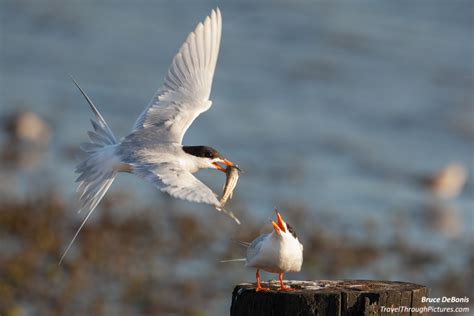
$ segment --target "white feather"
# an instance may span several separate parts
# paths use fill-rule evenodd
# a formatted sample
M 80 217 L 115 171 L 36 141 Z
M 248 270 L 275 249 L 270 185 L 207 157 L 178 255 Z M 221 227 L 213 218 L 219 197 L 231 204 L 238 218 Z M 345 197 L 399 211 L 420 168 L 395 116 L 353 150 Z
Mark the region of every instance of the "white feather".
M 162 141 L 181 143 L 184 135 L 191 124 L 199 114 L 208 110 L 212 103 L 209 99 L 214 72 L 219 52 L 222 22 L 220 12 L 217 8 L 205 19 L 204 23 L 199 23 L 194 32 L 190 33 L 185 42 L 175 56 L 166 76 L 163 85 L 156 93 L 147 107 L 135 122 L 134 131 L 142 129 L 148 129 Z
M 156 186 L 161 190 L 169 194 L 174 197 L 192 202 L 211 204 L 219 211 L 221 211 L 233 218 L 239 225 L 240 222 L 233 213 L 224 209 L 221 205 L 217 198 L 217 196 L 213 191 L 180 165 L 171 163 L 162 163 L 147 166 L 143 166 L 136 165 L 134 168 L 134 173 L 150 182 Z
M 115 154 L 117 143 L 115 136 L 98 110 L 91 100 L 85 92 L 73 78 L 74 83 L 86 100 L 95 115 L 96 120 L 90 120 L 94 131 L 88 131 L 90 142 L 81 145 L 81 149 L 87 154 L 82 162 L 77 165 L 76 170 L 80 175 L 75 181 L 79 183 L 77 189 L 79 200 L 81 206 L 80 210 L 86 210 L 87 214 L 60 259 L 59 264 L 61 263 L 88 219 L 94 210 L 114 181 L 117 172 L 114 167 L 120 162 Z

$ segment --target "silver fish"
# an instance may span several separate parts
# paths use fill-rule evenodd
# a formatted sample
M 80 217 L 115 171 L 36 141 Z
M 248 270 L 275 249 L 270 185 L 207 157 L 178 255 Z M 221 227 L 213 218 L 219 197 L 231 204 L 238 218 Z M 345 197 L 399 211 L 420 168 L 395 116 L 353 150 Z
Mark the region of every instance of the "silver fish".
M 233 192 L 237 184 L 239 176 L 239 173 L 240 169 L 236 166 L 228 166 L 226 170 L 226 182 L 224 188 L 223 194 L 220 200 L 220 202 L 222 206 L 223 207 L 228 200 L 232 198 Z

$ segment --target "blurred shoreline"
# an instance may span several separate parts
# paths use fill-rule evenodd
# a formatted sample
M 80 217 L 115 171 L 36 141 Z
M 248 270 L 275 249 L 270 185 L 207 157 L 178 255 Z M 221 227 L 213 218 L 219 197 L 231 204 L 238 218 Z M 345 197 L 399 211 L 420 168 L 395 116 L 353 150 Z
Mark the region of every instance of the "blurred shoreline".
M 208 315 L 209 309 L 217 309 L 216 314 L 226 314 L 230 305 L 231 290 L 235 284 L 245 281 L 253 282 L 253 273 L 239 265 L 218 263 L 219 259 L 240 257 L 244 252 L 227 237 L 250 241 L 260 233 L 260 223 L 250 224 L 248 213 L 242 213 L 246 229 L 235 230 L 233 223 L 212 213 L 200 214 L 188 214 L 170 204 L 157 209 L 135 209 L 133 215 L 118 217 L 113 213 L 120 201 L 120 193 L 107 197 L 94 219 L 85 226 L 72 250 L 62 265 L 57 265 L 60 255 L 78 225 L 78 220 L 71 221 L 69 205 L 53 191 L 21 201 L 2 196 L 0 207 L 0 233 L 2 241 L 0 245 L 0 308 L 8 315 L 46 314 L 51 315 L 108 315 L 117 312 L 129 314 L 166 314 Z M 361 278 L 399 280 L 421 283 L 431 287 L 431 296 L 472 296 L 471 281 L 474 275 L 474 256 L 471 251 L 473 244 L 456 242 L 448 253 L 419 247 L 403 234 L 403 228 L 389 244 L 378 244 L 376 240 L 381 228 L 373 227 L 368 222 L 364 228 L 367 236 L 356 238 L 343 230 L 333 230 L 330 223 L 307 222 L 308 209 L 285 206 L 281 210 L 287 214 L 292 225 L 297 228 L 305 248 L 305 262 L 301 273 L 288 275 L 287 278 L 306 279 L 328 279 Z M 453 265 L 449 257 L 464 252 L 465 256 Z M 265 274 L 265 279 L 275 279 L 275 275 Z

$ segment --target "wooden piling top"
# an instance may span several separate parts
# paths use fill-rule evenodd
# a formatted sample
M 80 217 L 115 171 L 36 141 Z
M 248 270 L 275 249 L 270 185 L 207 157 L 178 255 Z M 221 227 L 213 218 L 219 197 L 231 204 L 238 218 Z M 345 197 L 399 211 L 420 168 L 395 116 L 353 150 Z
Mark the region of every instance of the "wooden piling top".
M 255 292 L 256 285 L 252 283 L 243 283 L 236 286 L 233 291 L 231 311 L 231 316 L 237 316 L 250 315 L 254 316 L 267 315 L 277 316 L 282 315 L 297 315 L 301 316 L 308 315 L 410 315 L 406 308 L 418 308 L 427 305 L 421 302 L 421 298 L 428 295 L 428 290 L 425 286 L 407 282 L 387 281 L 353 280 L 321 280 L 317 281 L 285 281 L 285 285 L 296 290 L 290 292 L 278 291 L 279 281 L 262 282 L 262 287 L 270 287 L 269 291 Z M 393 309 L 389 311 L 387 308 L 399 308 L 400 313 Z M 412 313 L 425 316 L 428 313 Z

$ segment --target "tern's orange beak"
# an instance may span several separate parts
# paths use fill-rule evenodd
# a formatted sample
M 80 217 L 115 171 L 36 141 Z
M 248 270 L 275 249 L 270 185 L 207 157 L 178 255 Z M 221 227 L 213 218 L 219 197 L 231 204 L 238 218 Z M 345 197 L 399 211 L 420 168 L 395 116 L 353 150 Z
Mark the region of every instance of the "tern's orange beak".
M 280 232 L 281 231 L 286 232 L 286 228 L 282 219 L 277 209 L 275 209 L 276 214 L 277 218 L 277 223 L 274 221 L 272 221 L 272 226 L 273 224 L 274 229 L 276 232 Z
M 227 170 L 218 164 L 219 163 L 214 162 L 212 163 L 216 168 L 217 169 L 225 173 L 226 171 Z M 234 163 L 226 159 L 224 159 L 223 162 L 226 166 L 237 166 Z
M 278 234 L 281 230 L 280 228 L 273 220 L 272 223 L 274 229 Z
M 226 171 L 226 169 L 221 166 L 217 163 L 216 162 L 212 162 L 212 165 L 214 165 L 216 169 L 221 171 L 225 173 Z
M 224 159 L 224 164 L 228 166 L 234 166 L 236 165 L 232 162 L 226 159 Z

